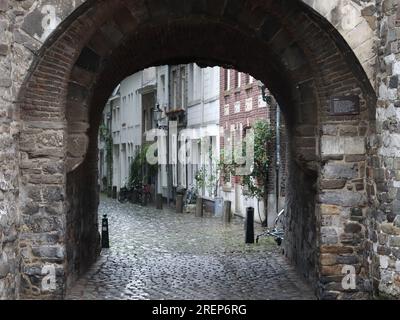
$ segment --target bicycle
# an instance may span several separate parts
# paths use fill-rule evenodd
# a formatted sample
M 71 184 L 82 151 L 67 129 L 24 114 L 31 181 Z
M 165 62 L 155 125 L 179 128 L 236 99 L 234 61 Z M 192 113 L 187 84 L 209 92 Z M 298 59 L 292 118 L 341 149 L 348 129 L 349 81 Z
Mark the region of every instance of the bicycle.
M 284 239 L 284 214 L 285 210 L 283 208 L 278 214 L 275 220 L 274 219 L 274 224 L 272 229 L 269 228 L 268 227 L 266 231 L 256 236 L 256 243 L 260 242 L 259 241 L 259 238 L 264 236 L 267 237 L 273 237 L 278 246 L 281 246 Z
M 129 201 L 130 197 L 130 196 L 132 192 L 127 186 L 121 188 L 119 193 L 118 196 L 118 201 L 121 203 L 125 203 Z
M 186 205 L 193 204 L 195 204 L 197 199 L 197 191 L 194 185 L 191 185 L 188 189 L 186 193 L 186 197 L 185 202 Z

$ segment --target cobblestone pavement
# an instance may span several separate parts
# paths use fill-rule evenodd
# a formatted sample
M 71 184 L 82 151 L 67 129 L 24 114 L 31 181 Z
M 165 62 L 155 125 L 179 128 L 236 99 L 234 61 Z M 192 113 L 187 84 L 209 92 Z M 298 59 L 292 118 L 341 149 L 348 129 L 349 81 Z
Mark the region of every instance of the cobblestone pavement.
M 192 214 L 177 214 L 170 210 L 157 211 L 153 208 L 142 207 L 131 204 L 122 204 L 104 197 L 100 206 L 99 214 L 107 213 L 109 217 L 111 248 L 103 251 L 99 260 L 73 287 L 67 295 L 67 299 L 99 299 L 104 300 L 113 299 L 194 299 L 220 300 L 231 299 L 243 300 L 296 299 L 315 299 L 313 292 L 286 261 L 272 240 L 263 238 L 259 244 L 244 245 L 244 235 L 243 220 L 236 218 L 230 225 L 226 225 L 218 218 L 197 218 Z M 258 225 L 255 233 L 262 231 Z

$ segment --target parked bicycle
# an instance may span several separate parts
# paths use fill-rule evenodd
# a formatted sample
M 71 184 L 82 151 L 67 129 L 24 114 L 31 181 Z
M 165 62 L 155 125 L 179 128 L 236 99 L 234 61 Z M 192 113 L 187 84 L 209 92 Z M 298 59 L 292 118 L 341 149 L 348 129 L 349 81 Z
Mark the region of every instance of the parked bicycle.
M 148 205 L 146 204 L 151 201 L 151 189 L 149 185 L 137 184 L 132 188 L 132 197 L 131 202 L 137 204 L 139 204 L 144 206 Z
M 125 186 L 121 188 L 119 193 L 118 196 L 118 201 L 122 203 L 124 203 L 128 202 L 131 196 L 132 192 L 132 190 Z
M 197 191 L 194 185 L 192 185 L 187 189 L 186 194 L 185 204 L 187 205 L 191 204 L 195 204 L 197 199 Z
M 118 201 L 122 203 L 124 203 L 128 202 L 142 205 L 146 206 L 151 200 L 151 189 L 150 185 L 137 184 L 130 187 L 126 186 L 126 185 L 120 189 L 120 191 L 118 195 Z
M 267 228 L 267 230 L 261 234 L 257 235 L 256 239 L 256 243 L 258 243 L 260 237 L 273 237 L 278 246 L 281 246 L 284 239 L 284 220 L 285 216 L 284 215 L 285 211 L 283 208 L 278 214 L 274 222 L 273 228 Z

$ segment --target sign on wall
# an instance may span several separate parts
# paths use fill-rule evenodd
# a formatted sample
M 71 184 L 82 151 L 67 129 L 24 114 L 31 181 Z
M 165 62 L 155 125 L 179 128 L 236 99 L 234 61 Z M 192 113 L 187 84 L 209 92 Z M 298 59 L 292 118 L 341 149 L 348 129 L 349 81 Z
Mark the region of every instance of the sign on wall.
M 356 115 L 360 114 L 360 104 L 359 97 L 357 96 L 335 96 L 337 97 L 332 97 L 330 103 L 330 113 L 333 115 Z

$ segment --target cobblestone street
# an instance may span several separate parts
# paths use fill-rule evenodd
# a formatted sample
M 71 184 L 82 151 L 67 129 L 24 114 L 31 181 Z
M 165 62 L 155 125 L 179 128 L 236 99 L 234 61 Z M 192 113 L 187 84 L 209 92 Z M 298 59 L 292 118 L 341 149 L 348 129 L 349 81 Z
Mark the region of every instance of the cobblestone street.
M 158 211 L 152 208 L 144 208 L 131 204 L 124 204 L 102 197 L 99 214 L 107 213 L 109 217 L 111 249 L 103 250 L 101 257 L 88 273 L 77 282 L 67 295 L 67 299 L 217 299 L 236 299 L 240 300 L 253 299 L 315 299 L 313 293 L 309 287 L 286 262 L 273 241 L 266 239 L 260 240 L 260 244 L 245 246 L 244 241 L 243 221 L 237 218 L 227 227 L 217 218 L 197 218 L 190 214 L 177 214 L 170 210 Z M 257 225 L 256 234 L 262 229 Z

